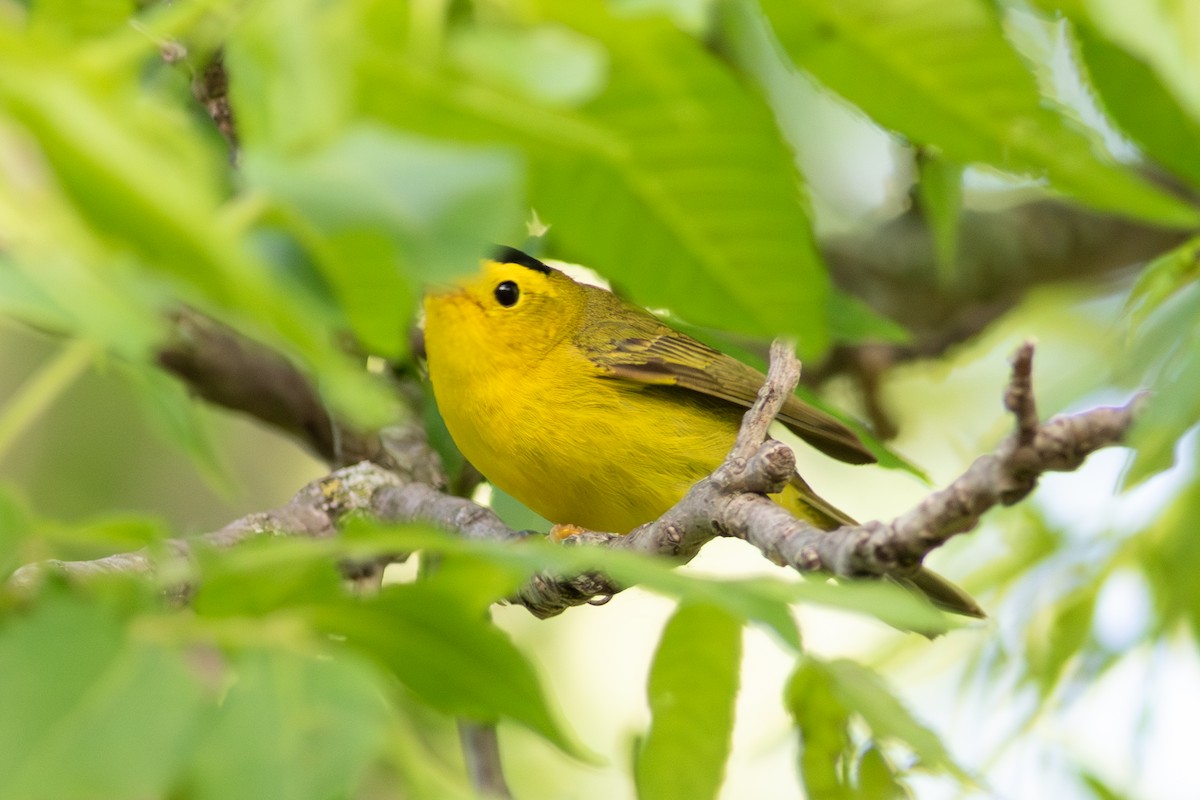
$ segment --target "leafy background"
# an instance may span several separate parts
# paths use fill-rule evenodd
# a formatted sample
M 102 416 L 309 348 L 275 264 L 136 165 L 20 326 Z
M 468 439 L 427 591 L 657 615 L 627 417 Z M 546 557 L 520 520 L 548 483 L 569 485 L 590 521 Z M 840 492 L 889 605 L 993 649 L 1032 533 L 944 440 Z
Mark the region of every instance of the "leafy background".
M 315 377 L 329 406 L 365 428 L 407 413 L 386 384 L 338 346 L 350 331 L 361 349 L 405 364 L 409 326 L 423 283 L 470 270 L 489 241 L 523 242 L 531 209 L 550 226 L 544 252 L 593 266 L 634 299 L 696 325 L 751 337 L 791 334 L 813 364 L 835 343 L 919 337 L 852 280 L 834 285 L 828 266 L 835 238 L 863 236 L 916 202 L 933 255 L 906 279 L 953 301 L 987 285 L 1021 300 L 983 333 L 935 358 L 891 368 L 880 392 L 901 433 L 891 446 L 942 484 L 1006 432 L 999 401 L 1007 353 L 1028 335 L 1041 341 L 1035 376 L 1043 413 L 1124 400 L 1135 386 L 1155 390 L 1127 452 L 1105 452 L 932 558 L 982 599 L 993 620 L 927 644 L 851 610 L 892 611 L 892 598 L 794 582 L 733 542 L 716 542 L 684 573 L 615 558 L 608 567 L 648 587 L 543 623 L 514 608 L 485 609 L 540 564 L 570 555 L 470 547 L 421 531 L 360 531 L 346 543 L 268 542 L 200 562 L 201 589 L 187 612 L 165 607 L 154 586 L 117 578 L 83 589 L 49 585 L 32 601 L 4 594 L 0 612 L 0 797 L 470 797 L 452 719 L 499 720 L 509 778 L 520 797 L 775 797 L 1187 797 L 1194 783 L 1187 761 L 1200 705 L 1195 642 L 1200 631 L 1194 426 L 1200 401 L 1196 207 L 1187 197 L 1200 186 L 1200 9 L 1196 4 L 954 0 L 513 2 L 211 0 L 203 2 L 0 0 L 0 571 L 46 557 L 89 558 L 217 527 L 240 514 L 276 505 L 325 468 L 276 434 L 197 403 L 155 364 L 169 309 L 183 301 L 286 353 Z M 1158 231 L 1164 243 L 1145 267 L 1047 283 L 1004 255 L 1007 241 L 970 238 L 975 220 L 1038 201 L 1100 214 L 1097 224 Z M 801 451 L 802 470 L 825 496 L 859 516 L 884 518 L 908 508 L 926 488 L 904 472 L 845 468 Z M 418 582 L 410 565 L 378 598 L 347 600 L 331 564 L 350 545 L 381 549 L 417 544 L 443 554 L 443 567 Z M 192 92 L 217 50 L 223 54 L 238 134 L 237 161 Z M 847 379 L 823 387 L 835 406 L 862 411 Z

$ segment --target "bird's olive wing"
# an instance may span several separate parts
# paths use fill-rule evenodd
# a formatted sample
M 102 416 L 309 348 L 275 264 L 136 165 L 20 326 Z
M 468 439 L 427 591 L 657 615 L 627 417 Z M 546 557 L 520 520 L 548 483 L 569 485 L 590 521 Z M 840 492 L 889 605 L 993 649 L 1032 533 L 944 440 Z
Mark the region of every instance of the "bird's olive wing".
M 766 378 L 762 373 L 711 347 L 648 318 L 643 318 L 631 327 L 629 318 L 591 325 L 576 343 L 600 369 L 602 376 L 646 384 L 677 386 L 749 408 Z M 873 463 L 876 459 L 852 431 L 836 419 L 793 396 L 786 401 L 778 419 L 811 445 L 831 457 L 853 464 Z

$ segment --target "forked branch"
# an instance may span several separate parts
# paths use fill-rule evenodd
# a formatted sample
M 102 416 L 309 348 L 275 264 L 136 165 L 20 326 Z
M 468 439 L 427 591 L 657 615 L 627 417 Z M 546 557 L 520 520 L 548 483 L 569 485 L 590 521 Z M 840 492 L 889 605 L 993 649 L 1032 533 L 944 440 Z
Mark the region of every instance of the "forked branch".
M 567 544 L 625 549 L 687 562 L 710 540 L 721 535 L 747 540 L 772 561 L 801 571 L 851 577 L 911 574 L 928 554 L 954 536 L 972 529 L 989 508 L 1016 503 L 1032 491 L 1043 472 L 1075 470 L 1093 451 L 1119 443 L 1134 420 L 1138 399 L 1122 407 L 1104 407 L 1039 422 L 1031 382 L 1033 344 L 1026 343 L 1017 352 L 1004 402 L 1017 421 L 1015 430 L 992 454 L 981 456 L 952 484 L 927 496 L 914 509 L 887 522 L 874 521 L 826 532 L 797 519 L 765 495 L 779 491 L 794 471 L 794 456 L 788 447 L 768 437 L 766 429 L 799 378 L 800 368 L 789 346 L 777 342 L 772 348 L 771 369 L 754 405 L 745 415 L 737 440 L 725 462 L 661 517 L 624 535 L 592 531 L 568 538 Z M 246 517 L 198 540 L 211 547 L 225 547 L 257 535 L 331 536 L 346 513 L 364 513 L 387 523 L 426 521 L 469 539 L 499 541 L 524 538 L 529 533 L 511 529 L 487 508 L 443 492 L 422 478 L 430 469 L 400 470 L 364 462 L 338 470 L 304 488 L 284 507 Z M 595 572 L 576 576 L 536 575 L 511 599 L 542 618 L 625 589 Z M 48 567 L 80 579 L 101 572 L 146 572 L 155 569 L 154 554 L 142 551 L 82 562 L 47 562 L 22 568 L 10 580 L 10 585 L 28 589 Z M 195 540 L 169 540 L 166 551 L 187 559 Z

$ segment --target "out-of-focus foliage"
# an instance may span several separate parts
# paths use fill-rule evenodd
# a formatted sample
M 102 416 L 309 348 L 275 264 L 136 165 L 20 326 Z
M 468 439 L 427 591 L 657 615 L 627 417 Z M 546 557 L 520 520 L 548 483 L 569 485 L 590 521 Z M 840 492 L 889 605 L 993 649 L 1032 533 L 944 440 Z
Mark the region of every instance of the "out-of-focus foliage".
M 125 385 L 135 412 L 211 479 L 222 481 L 224 457 L 189 395 L 156 365 L 169 310 L 185 302 L 283 351 L 312 376 L 333 410 L 364 427 L 404 414 L 382 378 L 360 367 L 363 351 L 401 361 L 422 285 L 470 271 L 491 242 L 522 243 L 531 209 L 550 226 L 542 250 L 591 265 L 636 300 L 692 324 L 752 337 L 789 334 L 814 361 L 835 342 L 904 341 L 908 331 L 832 284 L 816 244 L 809 184 L 791 147 L 809 117 L 794 107 L 796 85 L 817 86 L 894 136 L 898 151 L 919 154 L 914 191 L 946 276 L 954 269 L 967 168 L 1016 176 L 1069 203 L 1185 231 L 1199 225 L 1200 55 L 1196 4 L 959 0 L 699 0 L 400 2 L 393 0 L 179 0 L 175 2 L 0 0 L 0 314 L 56 343 L 38 366 L 9 358 L 11 392 L 0 403 L 0 459 L 17 459 L 21 438 L 93 367 Z M 943 741 L 866 665 L 806 652 L 794 607 L 826 605 L 924 631 L 940 621 L 892 587 L 699 577 L 617 553 L 469 544 L 426 532 L 359 529 L 335 543 L 273 541 L 200 559 L 191 607 L 172 609 L 155 581 L 116 577 L 81 589 L 52 583 L 31 598 L 0 594 L 0 797 L 470 797 L 452 718 L 505 722 L 540 738 L 560 760 L 618 768 L 589 735 L 588 719 L 565 720 L 537 657 L 487 621 L 487 609 L 539 570 L 597 569 L 677 601 L 646 681 L 651 718 L 627 778 L 643 797 L 713 797 L 720 791 L 730 747 L 745 625 L 764 630 L 797 666 L 777 696 L 798 729 L 800 781 L 811 797 L 909 797 L 911 783 L 929 775 L 967 793 L 974 788 L 953 741 Z M 1200 638 L 1195 476 L 1185 470 L 1177 498 L 1143 509 L 1138 525 L 1107 526 L 1086 540 L 1030 510 L 1007 516 L 1008 534 L 970 581 L 1002 619 L 966 673 L 1034 704 L 1028 724 L 1117 668 L 1130 652 Z M 1200 275 L 1195 238 L 1149 264 L 1126 294 L 1127 348 L 1086 386 L 1143 386 L 1153 390 L 1131 442 L 1139 451 L 1124 480 L 1132 487 L 1195 455 L 1195 439 L 1183 438 L 1200 417 Z M 192 528 L 189 518 L 162 520 L 116 507 L 83 521 L 59 508 L 34 508 L 22 486 L 0 489 L 0 576 L 36 558 L 89 557 L 147 546 Z M 439 555 L 424 579 L 350 599 L 334 570 L 338 557 L 401 550 Z M 1151 618 L 1122 649 L 1103 633 L 1106 598 L 1129 584 L 1145 587 Z M 100 463 L 135 457 L 122 440 L 85 459 L 67 433 L 49 442 L 90 475 L 61 470 L 65 491 L 109 491 Z M 219 55 L 227 71 L 236 143 L 225 140 L 197 98 L 216 91 L 206 70 Z M 1097 121 L 1090 127 L 1047 91 L 1055 70 L 1078 80 Z M 1084 758 L 1073 774 L 1096 797 L 1125 790 Z M 1062 63 L 1051 64 L 1019 38 L 1032 27 L 1059 38 Z M 1120 136 L 1141 164 L 1118 161 L 1101 142 Z M 546 789 L 588 796 L 586 785 Z

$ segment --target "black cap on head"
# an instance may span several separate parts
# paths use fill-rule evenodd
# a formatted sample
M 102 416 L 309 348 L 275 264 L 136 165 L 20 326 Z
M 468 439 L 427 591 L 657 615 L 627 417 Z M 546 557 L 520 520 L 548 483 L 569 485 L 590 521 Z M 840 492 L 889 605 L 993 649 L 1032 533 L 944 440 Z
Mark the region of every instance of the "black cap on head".
M 517 249 L 506 246 L 495 246 L 490 257 L 497 262 L 516 264 L 547 275 L 551 274 L 551 268 L 537 259 Z

